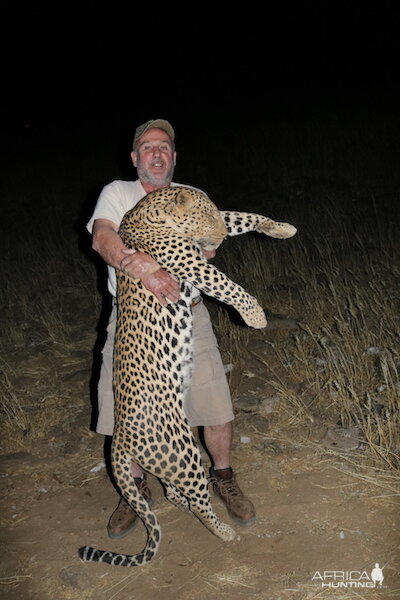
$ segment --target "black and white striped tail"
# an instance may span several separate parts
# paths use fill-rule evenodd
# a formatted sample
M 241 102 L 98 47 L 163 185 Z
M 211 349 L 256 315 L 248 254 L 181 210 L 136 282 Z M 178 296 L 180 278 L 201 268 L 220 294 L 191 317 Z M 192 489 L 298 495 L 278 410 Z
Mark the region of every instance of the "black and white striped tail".
M 145 548 L 140 552 L 133 555 L 129 555 L 97 549 L 90 546 L 84 546 L 80 548 L 78 552 L 81 559 L 85 562 L 104 562 L 111 565 L 117 565 L 127 567 L 145 565 L 152 561 L 159 547 L 161 539 L 161 530 L 155 514 L 149 510 L 148 503 L 144 501 L 135 505 L 135 509 L 139 517 L 142 519 L 147 531 L 148 536 Z
M 127 555 L 101 550 L 99 550 L 89 546 L 84 546 L 79 549 L 79 557 L 85 562 L 104 562 L 111 565 L 116 565 L 128 567 L 135 566 L 141 566 L 150 562 L 154 558 L 158 545 L 154 550 L 152 550 L 147 548 L 142 552 L 135 555 Z

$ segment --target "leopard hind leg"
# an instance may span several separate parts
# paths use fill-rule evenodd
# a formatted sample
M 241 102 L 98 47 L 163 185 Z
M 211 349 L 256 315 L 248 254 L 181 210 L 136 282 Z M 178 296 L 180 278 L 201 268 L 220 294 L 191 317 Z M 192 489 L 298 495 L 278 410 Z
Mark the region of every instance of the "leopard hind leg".
M 118 453 L 120 457 L 117 462 L 113 462 L 114 477 L 125 499 L 136 512 L 145 525 L 148 536 L 145 548 L 139 553 L 132 555 L 122 554 L 94 548 L 90 546 L 84 546 L 79 549 L 79 555 L 82 560 L 86 562 L 104 562 L 112 565 L 127 566 L 139 566 L 147 564 L 152 561 L 159 547 L 161 539 L 161 529 L 155 514 L 150 508 L 147 502 L 139 492 L 131 472 L 131 457 L 126 455 L 123 451 Z
M 221 521 L 214 511 L 211 504 L 209 494 L 207 487 L 207 481 L 204 476 L 204 483 L 200 484 L 205 486 L 203 493 L 195 489 L 186 490 L 186 496 L 188 500 L 190 511 L 216 536 L 225 541 L 233 541 L 236 537 L 236 533 L 231 526 Z
M 189 493 L 189 498 L 174 485 L 169 482 L 162 480 L 163 485 L 165 489 L 167 499 L 178 508 L 185 512 L 191 512 L 197 516 L 204 525 L 213 533 L 225 541 L 232 541 L 236 536 L 235 531 L 228 525 L 220 521 L 213 510 L 209 498 L 205 500 L 204 504 L 197 496 L 197 492 L 195 495 Z
M 185 512 L 189 512 L 189 503 L 187 499 L 183 493 L 174 485 L 171 482 L 164 479 L 161 479 L 165 492 L 166 498 L 175 506 Z
M 187 473 L 187 478 L 174 477 L 173 481 L 162 476 L 160 478 L 166 488 L 166 493 L 167 497 L 172 503 L 180 508 L 188 509 L 214 534 L 225 541 L 231 541 L 236 538 L 236 534 L 232 527 L 222 522 L 215 513 L 211 505 L 208 487 L 208 482 L 201 459 L 200 452 L 196 444 L 191 447 L 191 455 L 190 464 L 185 457 L 181 457 L 180 464 L 183 472 Z

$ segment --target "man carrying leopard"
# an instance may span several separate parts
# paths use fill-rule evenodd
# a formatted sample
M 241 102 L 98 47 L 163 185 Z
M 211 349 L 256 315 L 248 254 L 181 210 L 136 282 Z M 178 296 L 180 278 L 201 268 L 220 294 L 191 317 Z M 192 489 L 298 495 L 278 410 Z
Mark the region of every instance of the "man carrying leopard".
M 115 181 L 105 186 L 100 195 L 92 217 L 87 226 L 88 230 L 93 234 L 93 247 L 108 264 L 108 289 L 115 300 L 116 282 L 115 269 L 119 269 L 129 276 L 139 279 L 162 305 L 177 302 L 180 297 L 179 281 L 147 254 L 126 248 L 118 233 L 119 225 L 125 213 L 136 205 L 147 193 L 171 186 L 178 186 L 172 180 L 176 159 L 174 130 L 168 122 L 162 119 L 155 119 L 136 128 L 131 156 L 132 162 L 138 173 L 137 181 Z M 254 505 L 239 487 L 231 463 L 232 421 L 234 417 L 228 384 L 208 312 L 199 294 L 192 302 L 193 320 L 193 366 L 191 384 L 185 399 L 185 411 L 190 427 L 204 427 L 204 440 L 212 462 L 210 470 L 214 491 L 224 503 L 231 517 L 240 525 L 251 525 L 256 517 Z M 102 353 L 103 360 L 98 387 L 99 416 L 96 429 L 98 433 L 112 436 L 114 424 L 114 399 L 112 385 L 112 367 L 113 349 L 116 320 L 116 305 L 114 301 L 107 330 L 107 337 Z M 107 529 L 110 538 L 122 538 L 134 528 L 139 519 L 122 496 L 118 506 L 110 518 Z M 144 498 L 151 504 L 151 494 L 142 468 L 132 461 L 131 470 L 138 488 Z M 204 250 L 205 258 L 215 257 L 215 251 Z

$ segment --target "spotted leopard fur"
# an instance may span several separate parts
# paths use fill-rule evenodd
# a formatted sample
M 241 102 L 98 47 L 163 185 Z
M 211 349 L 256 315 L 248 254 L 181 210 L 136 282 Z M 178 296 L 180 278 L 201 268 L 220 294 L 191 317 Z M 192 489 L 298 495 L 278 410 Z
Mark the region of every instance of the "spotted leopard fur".
M 115 426 L 112 447 L 112 465 L 115 478 L 122 494 L 143 521 L 147 529 L 148 537 L 144 550 L 136 555 L 126 555 L 97 549 L 87 546 L 80 548 L 80 555 L 83 560 L 126 566 L 144 565 L 152 560 L 160 544 L 161 530 L 156 516 L 136 487 L 130 468 L 132 459 L 162 481 L 168 500 L 181 508 L 190 509 L 208 529 L 225 541 L 234 540 L 235 531 L 217 518 L 210 503 L 206 476 L 198 448 L 182 408 L 185 388 L 190 384 L 192 316 L 191 298 L 199 293 L 193 287 L 236 308 L 249 326 L 262 329 L 267 324 L 263 310 L 255 299 L 205 259 L 202 250 L 217 248 L 227 235 L 235 235 L 254 230 L 275 237 L 291 237 L 297 231 L 293 226 L 253 214 L 226 211 L 220 212 L 207 196 L 189 188 L 171 187 L 150 193 L 124 216 L 119 232 L 124 243 L 129 247 L 144 251 L 180 280 L 182 298 L 176 303 L 163 307 L 144 286 L 121 271 L 117 271 L 118 293 L 118 313 L 114 352 Z

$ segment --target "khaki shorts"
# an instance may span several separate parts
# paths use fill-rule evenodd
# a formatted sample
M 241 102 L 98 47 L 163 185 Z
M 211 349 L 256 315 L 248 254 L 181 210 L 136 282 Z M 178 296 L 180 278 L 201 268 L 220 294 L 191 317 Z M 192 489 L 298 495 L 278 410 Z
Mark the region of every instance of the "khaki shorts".
M 230 392 L 215 335 L 213 331 L 209 314 L 202 300 L 193 309 L 193 368 L 191 384 L 184 400 L 184 409 L 190 427 L 224 424 L 234 419 Z M 113 347 L 116 323 L 116 306 L 113 306 L 107 330 L 107 338 L 102 353 L 102 364 L 98 386 L 98 408 L 99 412 L 96 430 L 99 434 L 112 435 L 114 424 L 114 402 L 112 386 L 112 375 Z

